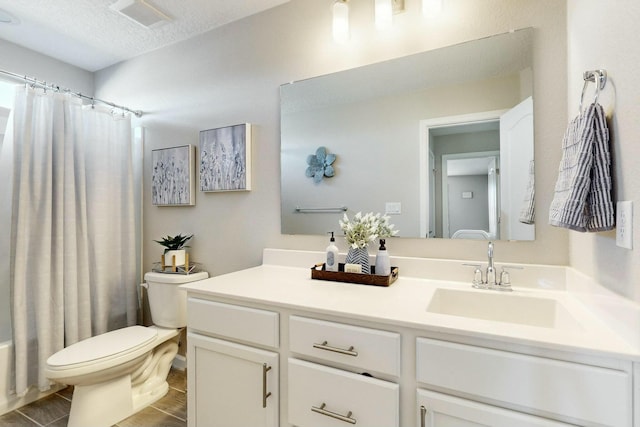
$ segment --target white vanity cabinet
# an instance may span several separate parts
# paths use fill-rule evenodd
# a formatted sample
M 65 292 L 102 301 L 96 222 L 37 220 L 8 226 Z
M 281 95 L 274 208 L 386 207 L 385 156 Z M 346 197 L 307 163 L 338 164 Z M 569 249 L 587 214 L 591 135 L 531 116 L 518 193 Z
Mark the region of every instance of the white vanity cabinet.
M 638 383 L 640 350 L 618 336 L 601 320 L 562 293 L 543 292 L 541 297 L 554 299 L 574 315 L 579 328 L 569 329 L 515 324 L 428 312 L 427 307 L 437 289 L 456 288 L 458 284 L 403 277 L 387 288 L 311 280 L 308 268 L 268 264 L 184 285 L 188 295 L 188 423 L 190 427 L 241 426 L 319 427 L 323 426 L 412 427 L 640 427 L 640 396 Z M 286 254 L 282 257 L 302 256 L 301 265 L 312 265 L 317 254 Z M 521 295 L 536 295 L 536 289 L 522 289 Z M 554 268 L 544 275 L 556 276 Z M 411 258 L 406 265 L 413 266 L 416 261 Z M 424 268 L 435 269 L 430 261 Z
M 396 333 L 297 316 L 291 316 L 289 320 L 289 347 L 291 355 L 302 358 L 311 358 L 314 363 L 291 357 L 288 362 L 288 391 L 289 395 L 288 410 L 289 422 L 299 427 L 340 426 L 351 424 L 392 427 L 399 425 L 399 387 L 397 383 L 374 378 L 377 373 L 387 373 L 397 377 L 400 372 L 400 334 Z
M 188 309 L 187 357 L 188 365 L 188 427 L 279 427 L 279 353 L 231 341 L 238 341 L 276 348 L 278 344 L 278 313 L 194 298 L 188 298 Z
M 632 364 L 612 362 L 607 366 L 597 366 L 488 348 L 419 337 L 416 344 L 416 376 L 418 383 L 430 388 L 470 397 L 475 400 L 491 401 L 495 406 L 485 405 L 436 393 L 418 390 L 418 405 L 421 409 L 425 426 L 434 427 L 454 425 L 459 426 L 491 425 L 495 427 L 510 426 L 509 420 L 520 420 L 517 426 L 557 426 L 570 425 L 557 422 L 551 422 L 532 416 L 526 416 L 519 411 L 542 415 L 546 418 L 569 421 L 571 425 L 628 427 L 632 425 Z M 457 418 L 465 419 L 462 423 L 447 424 L 443 420 Z M 519 409 L 513 412 L 496 406 Z

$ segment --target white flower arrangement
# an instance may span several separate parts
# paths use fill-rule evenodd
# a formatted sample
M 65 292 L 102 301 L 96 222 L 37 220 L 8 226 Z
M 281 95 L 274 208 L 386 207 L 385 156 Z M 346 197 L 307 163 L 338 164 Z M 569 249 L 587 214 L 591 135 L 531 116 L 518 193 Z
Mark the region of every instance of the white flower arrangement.
M 386 215 L 368 213 L 364 215 L 359 211 L 351 221 L 345 212 L 343 219 L 339 221 L 339 225 L 345 234 L 345 238 L 350 247 L 354 249 L 367 247 L 369 243 L 374 241 L 379 238 L 385 238 L 393 236 L 397 234 L 399 230 L 394 230 L 394 225 L 389 223 L 390 217 Z

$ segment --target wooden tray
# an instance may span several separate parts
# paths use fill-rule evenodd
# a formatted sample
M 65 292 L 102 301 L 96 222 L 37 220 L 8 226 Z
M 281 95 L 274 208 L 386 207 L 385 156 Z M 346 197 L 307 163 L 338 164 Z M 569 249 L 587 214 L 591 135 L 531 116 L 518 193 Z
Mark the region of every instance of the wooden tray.
M 370 266 L 372 274 L 350 273 L 344 272 L 344 263 L 339 263 L 339 271 L 335 272 L 325 270 L 325 263 L 320 263 L 311 267 L 311 278 L 318 280 L 334 281 L 377 286 L 389 286 L 397 280 L 399 273 L 398 267 L 391 267 L 391 275 L 385 276 L 375 275 L 375 266 Z

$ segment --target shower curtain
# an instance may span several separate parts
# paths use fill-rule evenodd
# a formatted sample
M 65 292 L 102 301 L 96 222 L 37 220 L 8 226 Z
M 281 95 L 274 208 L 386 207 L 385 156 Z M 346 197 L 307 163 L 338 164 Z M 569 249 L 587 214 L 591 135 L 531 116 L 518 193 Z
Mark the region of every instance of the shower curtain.
M 79 99 L 70 95 L 18 87 L 2 151 L 2 164 L 7 164 L 7 155 L 11 166 L 11 294 L 15 363 L 15 393 L 24 395 L 32 385 L 46 391 L 50 384 L 43 371 L 46 360 L 53 353 L 84 338 L 135 323 L 137 302 L 136 255 L 133 174 L 130 118 L 83 106 Z

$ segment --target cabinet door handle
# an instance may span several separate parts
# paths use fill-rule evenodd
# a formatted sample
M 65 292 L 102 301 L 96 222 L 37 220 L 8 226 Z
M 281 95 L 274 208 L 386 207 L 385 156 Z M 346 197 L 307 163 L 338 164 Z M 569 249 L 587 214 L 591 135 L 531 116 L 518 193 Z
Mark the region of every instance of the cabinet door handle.
M 426 427 L 426 418 L 427 410 L 425 406 L 421 404 L 420 409 L 420 427 Z
M 356 357 L 358 356 L 358 352 L 354 350 L 354 346 L 351 346 L 347 349 L 345 349 L 329 346 L 327 341 L 324 341 L 320 344 L 315 343 L 314 342 L 313 347 L 318 349 L 325 350 Z
M 325 409 L 326 405 L 325 403 L 321 403 L 323 404 L 319 407 L 312 406 L 311 409 L 314 412 L 327 416 L 331 417 L 350 424 L 356 424 L 356 419 L 352 417 L 352 411 L 349 411 L 346 416 Z
M 266 408 L 267 404 L 267 398 L 271 396 L 271 392 L 267 392 L 267 375 L 268 371 L 270 371 L 272 367 L 267 365 L 266 363 L 263 363 L 263 371 L 262 376 L 263 382 L 262 395 L 263 393 L 262 406 L 264 408 Z

